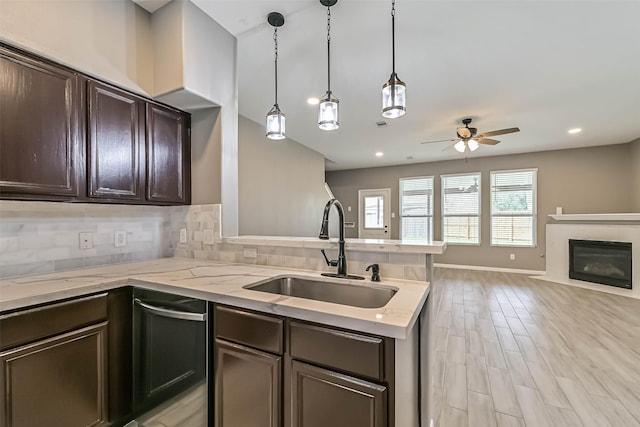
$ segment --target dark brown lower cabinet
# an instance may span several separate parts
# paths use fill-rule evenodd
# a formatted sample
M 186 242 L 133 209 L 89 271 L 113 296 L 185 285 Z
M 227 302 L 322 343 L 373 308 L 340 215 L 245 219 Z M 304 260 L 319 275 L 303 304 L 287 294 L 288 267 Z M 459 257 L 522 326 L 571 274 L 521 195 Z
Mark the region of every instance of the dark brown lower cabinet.
M 5 410 L 0 423 L 1 427 L 19 427 L 38 426 L 59 427 L 82 426 L 98 426 L 106 424 L 107 414 L 106 397 L 107 393 L 106 368 L 107 343 L 106 339 L 108 322 L 104 322 L 52 337 L 0 353 L 0 399 Z
M 281 427 L 282 387 L 282 356 L 272 354 L 222 340 L 216 338 L 215 420 L 215 427 L 236 427 L 240 426 L 263 427 Z
M 291 389 L 292 427 L 382 427 L 387 425 L 387 387 L 333 371 L 299 362 L 294 360 L 291 366 Z

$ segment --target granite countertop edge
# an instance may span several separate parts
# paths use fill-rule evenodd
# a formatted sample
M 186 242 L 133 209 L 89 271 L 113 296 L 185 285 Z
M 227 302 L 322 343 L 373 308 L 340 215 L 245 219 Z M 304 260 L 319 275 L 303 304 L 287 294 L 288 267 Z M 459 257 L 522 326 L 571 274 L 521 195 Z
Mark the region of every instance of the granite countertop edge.
M 155 260 L 81 269 L 71 271 L 0 280 L 0 314 L 60 300 L 112 290 L 125 286 L 132 286 L 178 294 L 243 308 L 399 339 L 406 339 L 420 314 L 429 292 L 430 283 L 395 279 L 386 279 L 374 284 L 396 288 L 397 292 L 387 305 L 381 308 L 361 308 L 299 298 L 278 295 L 244 289 L 246 285 L 258 284 L 277 277 L 288 276 L 317 279 L 364 286 L 375 285 L 369 281 L 320 278 L 319 272 L 248 264 L 235 264 L 173 257 Z

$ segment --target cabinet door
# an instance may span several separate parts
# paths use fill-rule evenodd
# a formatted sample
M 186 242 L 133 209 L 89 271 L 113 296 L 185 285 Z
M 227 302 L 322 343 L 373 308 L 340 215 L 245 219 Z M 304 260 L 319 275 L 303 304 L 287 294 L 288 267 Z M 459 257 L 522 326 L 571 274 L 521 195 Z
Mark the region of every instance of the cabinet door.
M 84 145 L 82 119 L 80 77 L 72 71 L 43 62 L 4 47 L 0 45 L 0 109 L 2 116 L 0 123 L 0 192 L 3 198 L 67 199 L 83 195 L 85 189 Z
M 190 116 L 185 113 L 152 103 L 147 103 L 147 200 L 160 203 L 189 204 L 191 199 L 190 142 Z
M 383 386 L 332 371 L 299 362 L 293 360 L 291 372 L 291 393 L 292 427 L 387 427 L 387 388 Z
M 60 335 L 12 350 L 0 353 L 0 399 L 4 410 L 0 422 L 1 427 L 41 426 L 56 427 L 83 426 L 98 426 L 106 423 L 106 343 L 107 321 L 99 324 Z
M 236 427 L 240 426 L 263 427 L 281 427 L 281 374 L 282 360 L 281 356 L 274 355 L 217 339 L 216 340 L 215 394 L 215 427 Z
M 92 81 L 88 81 L 88 153 L 89 197 L 130 200 L 144 200 L 144 102 L 133 95 L 115 88 Z

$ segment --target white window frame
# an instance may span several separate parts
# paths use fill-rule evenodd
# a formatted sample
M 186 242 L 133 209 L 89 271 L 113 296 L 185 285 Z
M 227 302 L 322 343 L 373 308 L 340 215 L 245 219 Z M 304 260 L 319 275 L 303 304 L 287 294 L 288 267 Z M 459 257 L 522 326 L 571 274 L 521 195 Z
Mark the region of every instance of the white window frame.
M 482 246 L 482 171 L 477 172 L 446 174 L 440 175 L 441 181 L 440 189 L 441 195 L 441 232 L 442 240 L 444 241 L 449 245 L 474 246 Z M 478 184 L 478 243 L 450 242 L 446 242 L 445 238 L 445 222 L 444 220 L 446 216 L 460 216 L 458 215 L 445 215 L 445 205 L 444 201 L 445 197 L 445 191 L 444 180 L 448 177 L 457 177 L 460 176 L 478 176 L 479 181 Z
M 537 247 L 537 189 L 538 191 L 537 182 L 538 168 L 526 168 L 522 169 L 515 169 L 490 171 L 489 187 L 490 195 L 490 208 L 489 206 L 490 214 L 490 246 L 497 247 L 508 247 L 529 248 L 533 248 Z M 535 172 L 533 176 L 533 184 L 532 205 L 533 203 L 532 215 L 494 215 L 493 208 L 493 197 L 492 199 L 493 191 L 492 178 L 494 174 L 516 173 L 517 172 Z M 502 216 L 513 216 L 532 217 L 532 244 L 530 245 L 507 244 L 493 243 L 493 216 L 499 217 Z
M 431 175 L 432 176 L 426 176 L 404 177 L 399 179 L 398 187 L 399 189 L 399 226 L 400 232 L 399 236 L 402 240 L 403 232 L 402 226 L 404 215 L 403 217 L 402 200 L 403 193 L 402 190 L 402 180 L 431 179 L 432 183 L 432 193 L 431 197 L 432 211 L 430 216 L 424 216 L 431 219 L 431 228 L 430 232 L 431 236 L 431 240 L 433 240 L 435 231 L 434 226 L 435 204 L 435 176 Z

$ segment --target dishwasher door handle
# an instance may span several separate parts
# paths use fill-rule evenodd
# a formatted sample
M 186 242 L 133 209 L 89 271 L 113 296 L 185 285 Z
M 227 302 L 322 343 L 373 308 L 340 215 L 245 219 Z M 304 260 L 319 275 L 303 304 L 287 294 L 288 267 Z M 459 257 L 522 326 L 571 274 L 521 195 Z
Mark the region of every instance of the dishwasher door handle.
M 177 319 L 195 321 L 202 322 L 206 321 L 206 313 L 198 313 L 178 311 L 155 306 L 146 303 L 137 298 L 134 298 L 134 303 L 154 314 L 159 316 Z

